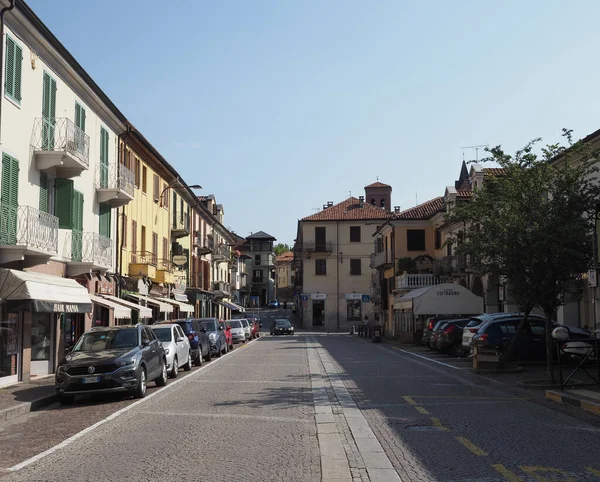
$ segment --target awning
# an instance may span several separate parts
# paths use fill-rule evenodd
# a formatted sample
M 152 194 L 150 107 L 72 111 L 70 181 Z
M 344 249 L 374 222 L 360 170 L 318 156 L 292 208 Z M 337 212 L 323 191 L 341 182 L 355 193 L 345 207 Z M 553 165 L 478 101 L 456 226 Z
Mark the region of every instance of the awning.
M 91 300 L 95 303 L 105 307 L 114 311 L 114 318 L 119 319 L 131 319 L 131 308 L 128 308 L 122 305 L 101 297 L 93 295 L 90 295 Z
M 452 283 L 446 283 L 413 290 L 394 301 L 394 308 L 400 310 L 407 310 L 418 315 L 422 314 L 431 315 L 473 315 L 483 313 L 483 298 L 474 294 L 466 288 L 460 285 Z
M 194 306 L 191 305 L 186 303 L 171 299 L 167 298 L 163 298 L 161 297 L 156 299 L 170 304 L 178 307 L 181 312 L 192 313 L 194 313 Z
M 189 303 L 189 299 L 188 299 L 187 295 L 179 293 L 173 293 L 174 299 L 177 301 L 184 303 Z
M 139 301 L 145 301 L 147 304 L 151 304 L 158 307 L 160 312 L 165 313 L 172 313 L 174 309 L 172 304 L 161 302 L 154 298 L 136 294 L 127 293 L 125 296 L 130 297 Z
M 245 311 L 245 309 L 237 304 L 230 301 L 221 299 L 222 300 L 213 300 L 214 303 L 225 307 L 230 309 L 234 311 Z
M 8 311 L 20 311 L 68 313 L 90 313 L 92 309 L 92 302 L 88 293 L 87 289 L 72 279 L 31 272 L 8 269 L 0 269 L 0 303 L 6 303 Z
M 140 318 L 152 318 L 152 311 L 151 309 L 131 302 L 111 295 L 101 294 L 101 297 L 114 302 L 121 305 L 137 310 Z
M 245 308 L 241 306 L 234 302 L 230 301 L 227 302 L 235 308 L 231 308 L 235 311 L 245 312 Z

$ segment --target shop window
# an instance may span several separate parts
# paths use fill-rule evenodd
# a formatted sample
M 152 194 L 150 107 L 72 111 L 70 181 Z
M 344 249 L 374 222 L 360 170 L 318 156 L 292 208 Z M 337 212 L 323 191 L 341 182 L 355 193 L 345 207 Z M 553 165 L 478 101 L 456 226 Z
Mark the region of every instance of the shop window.
M 313 300 L 312 302 L 313 326 L 320 326 L 324 325 L 325 310 L 324 309 L 324 300 Z
M 362 306 L 361 300 L 347 300 L 347 321 L 361 321 L 361 304 Z
M 408 229 L 407 232 L 407 251 L 425 251 L 425 230 L 421 229 Z

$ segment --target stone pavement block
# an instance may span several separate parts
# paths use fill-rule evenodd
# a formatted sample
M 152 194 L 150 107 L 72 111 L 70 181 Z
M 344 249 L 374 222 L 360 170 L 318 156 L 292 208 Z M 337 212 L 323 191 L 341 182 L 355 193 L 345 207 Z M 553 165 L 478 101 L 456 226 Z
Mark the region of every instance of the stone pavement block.
M 333 423 L 317 423 L 317 431 L 320 435 L 321 433 L 325 434 L 337 434 L 338 432 L 337 426 L 336 426 L 335 422 Z
M 368 474 L 371 482 L 394 482 L 396 481 L 401 482 L 401 480 L 397 473 L 394 469 L 368 469 Z
M 362 427 L 352 428 L 351 426 L 351 431 L 354 438 L 356 439 L 363 438 L 376 439 L 376 438 L 371 428 L 367 427 Z
M 341 461 L 347 461 L 345 452 L 341 440 L 339 433 L 318 433 L 318 439 L 322 457 L 332 461 L 336 460 Z
M 352 417 L 347 419 L 346 418 L 347 423 L 351 430 L 356 429 L 356 430 L 369 428 L 368 422 L 364 418 Z
M 322 413 L 316 413 L 315 416 L 316 422 L 317 424 L 322 423 L 335 423 L 335 416 L 331 413 L 332 414 Z
M 352 479 L 349 467 L 347 461 L 335 460 L 329 460 L 322 457 L 321 460 L 321 464 L 322 480 L 340 480 L 351 481 Z
M 390 461 L 384 452 L 361 452 L 362 457 L 367 469 L 394 469 Z
M 315 412 L 318 414 L 332 414 L 331 406 L 327 405 L 315 405 Z
M 357 447 L 361 454 L 368 453 L 384 453 L 382 446 L 376 438 L 359 438 L 355 440 Z

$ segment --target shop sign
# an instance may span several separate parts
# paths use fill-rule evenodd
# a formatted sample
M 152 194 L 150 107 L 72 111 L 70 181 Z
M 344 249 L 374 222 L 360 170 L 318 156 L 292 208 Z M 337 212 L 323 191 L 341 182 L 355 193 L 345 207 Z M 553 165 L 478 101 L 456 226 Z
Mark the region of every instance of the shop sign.
M 589 270 L 588 275 L 588 283 L 589 287 L 596 287 L 597 285 L 597 273 L 595 269 L 591 270 Z
M 345 294 L 345 299 L 348 300 L 362 300 L 362 294 L 350 293 L 349 294 Z
M 184 266 L 187 262 L 188 261 L 187 256 L 183 255 L 174 255 L 172 259 L 173 264 L 174 264 L 178 266 Z
M 440 290 L 436 292 L 437 296 L 458 296 L 460 295 L 460 291 L 451 289 L 452 288 L 448 288 L 446 289 Z
M 327 298 L 327 294 L 323 293 L 315 293 L 311 294 L 311 299 L 314 300 L 324 300 Z
M 72 304 L 54 303 L 53 310 L 54 312 L 65 313 L 78 313 L 80 312 L 80 308 L 78 304 Z

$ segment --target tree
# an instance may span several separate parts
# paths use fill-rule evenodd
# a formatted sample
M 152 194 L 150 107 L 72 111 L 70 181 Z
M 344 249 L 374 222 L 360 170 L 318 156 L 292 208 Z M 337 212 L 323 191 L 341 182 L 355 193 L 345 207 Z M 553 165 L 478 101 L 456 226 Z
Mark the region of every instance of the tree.
M 290 251 L 290 246 L 284 243 L 278 243 L 274 248 L 274 254 L 277 256 L 281 255 L 283 253 Z
M 478 267 L 483 274 L 494 275 L 509 280 L 511 293 L 525 315 L 503 357 L 505 363 L 512 361 L 520 335 L 526 325 L 528 316 L 535 307 L 540 307 L 545 313 L 545 325 L 547 372 L 549 380 L 554 384 L 552 328 L 551 321 L 573 284 L 593 265 L 593 239 L 596 203 L 600 196 L 600 186 L 595 178 L 598 152 L 585 143 L 572 143 L 571 131 L 562 130 L 568 145 L 547 145 L 538 152 L 534 150 L 541 139 L 534 139 L 513 156 L 507 154 L 498 146 L 487 150 L 490 156 L 480 162 L 494 162 L 504 169 L 501 174 L 488 176 L 483 186 L 475 191 L 470 202 L 457 204 L 450 217 L 451 222 L 460 223 L 460 231 L 451 240 L 456 246 L 456 252 L 478 259 Z

